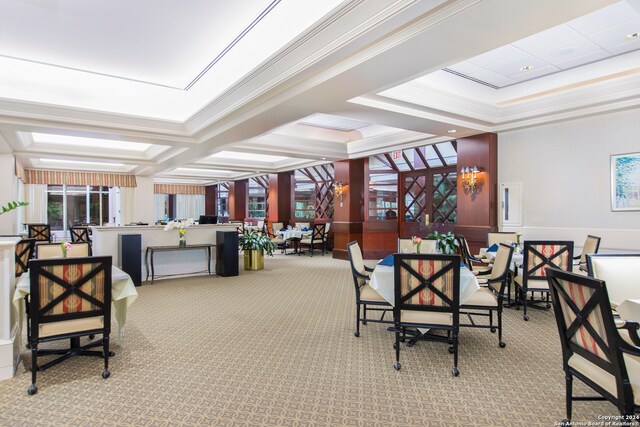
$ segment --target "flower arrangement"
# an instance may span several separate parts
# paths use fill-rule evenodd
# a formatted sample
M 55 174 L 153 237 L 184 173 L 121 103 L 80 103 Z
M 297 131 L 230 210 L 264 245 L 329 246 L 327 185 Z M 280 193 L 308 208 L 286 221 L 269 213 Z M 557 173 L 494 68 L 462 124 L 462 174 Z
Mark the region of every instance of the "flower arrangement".
M 69 251 L 70 253 L 72 249 L 72 245 L 68 242 L 62 242 L 60 245 L 63 257 L 63 258 L 67 258 Z
M 164 228 L 164 231 L 168 231 L 174 229 L 178 229 L 179 233 L 179 246 L 186 246 L 186 228 L 194 224 L 196 222 L 192 218 L 185 220 L 181 221 L 177 221 L 173 220 L 168 222 L 167 223 Z
M 420 249 L 422 241 L 421 237 L 413 236 L 411 238 L 412 243 L 416 246 L 416 251 L 419 255 L 420 253 Z

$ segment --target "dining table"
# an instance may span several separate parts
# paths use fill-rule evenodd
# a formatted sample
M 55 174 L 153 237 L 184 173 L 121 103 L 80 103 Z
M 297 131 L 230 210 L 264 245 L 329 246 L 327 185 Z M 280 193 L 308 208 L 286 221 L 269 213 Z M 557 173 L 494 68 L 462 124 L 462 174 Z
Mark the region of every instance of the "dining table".
M 302 238 L 311 235 L 312 230 L 307 230 L 292 228 L 293 229 L 279 230 L 275 231 L 275 235 L 285 241 L 294 243 L 294 251 L 286 254 L 288 255 L 295 254 L 299 254 L 299 243 Z
M 369 286 L 378 292 L 387 302 L 395 306 L 394 283 L 394 267 L 378 264 L 370 276 Z M 462 304 L 471 297 L 475 291 L 479 289 L 479 285 L 476 276 L 465 266 L 460 266 L 460 304 Z
M 124 338 L 124 328 L 126 321 L 128 307 L 137 299 L 138 293 L 130 276 L 125 272 L 116 266 L 112 266 L 112 302 L 115 309 L 115 316 L 118 323 L 118 338 Z M 16 284 L 16 288 L 13 297 L 13 304 L 20 314 L 20 319 L 22 323 L 24 307 L 23 301 L 24 297 L 30 294 L 30 284 L 29 273 L 28 271 L 21 275 Z

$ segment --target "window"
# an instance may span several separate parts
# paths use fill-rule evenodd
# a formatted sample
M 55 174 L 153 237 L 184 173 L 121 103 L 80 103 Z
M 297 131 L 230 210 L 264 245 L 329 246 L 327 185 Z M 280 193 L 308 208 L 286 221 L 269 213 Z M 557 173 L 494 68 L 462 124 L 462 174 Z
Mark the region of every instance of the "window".
M 188 219 L 198 219 L 200 215 L 203 215 L 205 211 L 205 195 L 174 194 L 154 194 L 155 206 L 155 220 L 177 219 L 181 220 Z
M 388 219 L 396 221 L 398 212 L 397 199 L 397 191 L 398 185 L 397 183 L 398 175 L 394 173 L 374 173 L 372 170 L 370 174 L 369 191 L 369 219 L 382 220 Z
M 334 174 L 334 169 L 332 164 L 326 164 L 298 170 L 294 173 L 295 182 L 294 193 L 294 217 L 298 219 L 333 218 L 334 203 L 333 198 Z
M 71 226 L 87 224 L 98 225 L 102 225 L 108 222 L 110 197 L 109 199 L 109 187 L 103 186 L 82 186 L 60 185 L 48 185 L 48 194 L 47 217 L 52 230 L 62 230 L 66 231 Z
M 248 218 L 266 218 L 267 214 L 267 204 L 268 182 L 265 176 L 261 177 L 256 177 L 249 179 L 248 183 L 249 187 L 248 198 Z
M 229 187 L 227 183 L 218 184 L 217 199 L 217 213 L 219 217 L 229 217 Z

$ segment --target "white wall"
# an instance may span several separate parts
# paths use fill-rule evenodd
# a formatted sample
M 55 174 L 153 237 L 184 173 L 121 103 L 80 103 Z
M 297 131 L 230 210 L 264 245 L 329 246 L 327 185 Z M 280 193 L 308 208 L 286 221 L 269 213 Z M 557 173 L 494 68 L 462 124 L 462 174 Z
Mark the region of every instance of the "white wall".
M 134 191 L 134 195 L 135 203 L 134 201 L 133 221 L 138 222 L 145 222 L 149 224 L 155 224 L 155 214 L 154 210 L 155 206 L 154 195 L 154 188 L 153 177 L 137 176 L 136 179 L 137 185 Z
M 549 239 L 553 238 L 574 240 L 576 247 L 581 248 L 587 233 L 602 237 L 601 248 L 605 251 L 640 251 L 640 211 L 611 212 L 610 191 L 610 155 L 640 151 L 640 109 L 627 111 L 539 126 L 522 130 L 500 133 L 498 139 L 498 183 L 523 182 L 523 227 L 504 229 L 508 231 L 521 231 L 525 239 Z
M 0 154 L 0 206 L 6 206 L 8 202 L 18 200 L 17 189 L 17 179 L 15 175 L 14 157 L 10 154 Z M 16 211 L 13 211 L 0 216 L 0 235 L 7 234 L 15 234 L 17 231 L 17 216 Z

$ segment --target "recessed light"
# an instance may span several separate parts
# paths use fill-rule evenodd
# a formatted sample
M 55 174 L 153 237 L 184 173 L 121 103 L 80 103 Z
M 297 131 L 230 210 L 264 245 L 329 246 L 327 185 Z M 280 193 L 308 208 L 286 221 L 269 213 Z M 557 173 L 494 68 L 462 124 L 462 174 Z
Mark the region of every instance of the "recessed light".
M 456 133 L 458 131 L 455 129 L 451 129 L 447 131 L 447 133 L 452 134 Z
M 521 72 L 526 72 L 530 71 L 534 69 L 534 66 L 530 65 L 525 65 L 527 66 L 522 66 L 520 69 Z
M 640 32 L 633 32 L 635 33 L 630 33 L 625 36 L 626 39 L 631 40 L 638 38 L 640 36 Z
M 320 159 L 325 160 L 326 160 L 326 157 L 323 157 Z

